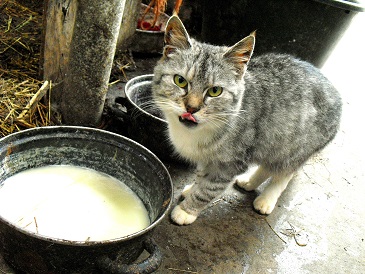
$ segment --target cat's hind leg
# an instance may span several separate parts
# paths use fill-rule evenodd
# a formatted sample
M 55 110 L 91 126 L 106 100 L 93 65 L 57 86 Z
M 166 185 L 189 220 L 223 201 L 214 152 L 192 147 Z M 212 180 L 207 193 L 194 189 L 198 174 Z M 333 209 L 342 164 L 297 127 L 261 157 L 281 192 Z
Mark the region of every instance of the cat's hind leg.
M 250 176 L 247 174 L 243 174 L 236 177 L 236 183 L 238 187 L 242 188 L 247 191 L 251 191 L 255 189 L 268 179 L 272 174 L 271 172 L 261 165 L 260 165 L 254 173 Z
M 276 204 L 278 199 L 287 186 L 289 182 L 293 177 L 293 173 L 288 174 L 286 173 L 279 174 L 273 174 L 271 181 L 265 188 L 261 194 L 255 199 L 253 203 L 255 210 L 262 214 L 270 214 L 273 210 Z

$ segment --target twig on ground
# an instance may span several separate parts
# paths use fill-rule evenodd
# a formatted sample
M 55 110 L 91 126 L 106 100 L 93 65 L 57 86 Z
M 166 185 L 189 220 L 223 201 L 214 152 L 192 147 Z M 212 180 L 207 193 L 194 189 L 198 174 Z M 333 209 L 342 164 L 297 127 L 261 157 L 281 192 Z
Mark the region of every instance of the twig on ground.
M 268 225 L 271 229 L 276 235 L 276 236 L 286 244 L 288 243 L 274 230 L 274 229 L 268 221 L 266 217 L 265 220 Z
M 198 272 L 194 271 L 185 270 L 173 268 L 170 267 L 166 269 L 169 269 L 167 270 L 178 271 L 182 272 L 191 273 L 198 274 Z
M 309 236 L 305 234 L 306 238 L 306 241 L 304 242 L 298 237 L 305 236 L 301 234 L 301 230 L 299 231 L 297 231 L 297 230 L 292 224 L 288 222 L 288 223 L 290 226 L 291 227 L 284 232 L 281 231 L 282 234 L 287 236 L 289 237 L 293 237 L 297 245 L 303 247 L 307 245 L 308 237 Z

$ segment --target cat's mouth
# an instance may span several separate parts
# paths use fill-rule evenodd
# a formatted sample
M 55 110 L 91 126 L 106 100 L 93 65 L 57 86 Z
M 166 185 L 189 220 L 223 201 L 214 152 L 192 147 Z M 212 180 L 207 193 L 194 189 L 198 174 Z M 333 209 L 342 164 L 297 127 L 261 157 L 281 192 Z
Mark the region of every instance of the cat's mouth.
M 198 123 L 194 116 L 190 113 L 188 112 L 183 113 L 180 117 L 179 115 L 179 121 L 183 123 L 185 125 L 189 127 L 196 126 L 198 125 Z

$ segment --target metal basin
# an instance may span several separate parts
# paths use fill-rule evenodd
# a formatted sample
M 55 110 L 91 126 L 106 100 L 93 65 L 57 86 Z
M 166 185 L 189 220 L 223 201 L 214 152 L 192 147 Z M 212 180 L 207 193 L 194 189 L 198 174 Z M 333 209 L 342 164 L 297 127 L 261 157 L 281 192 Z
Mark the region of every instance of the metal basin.
M 156 270 L 162 260 L 161 253 L 151 238 L 152 232 L 165 216 L 171 204 L 172 196 L 172 183 L 169 173 L 157 157 L 144 147 L 131 140 L 116 134 L 101 130 L 81 127 L 58 126 L 37 128 L 16 133 L 0 139 L 0 185 L 7 178 L 23 170 L 48 165 L 72 165 L 90 168 L 110 175 L 125 182 L 137 195 L 142 201 L 147 209 L 151 224 L 146 228 L 128 236 L 104 241 L 72 241 L 43 236 L 32 232 L 27 231 L 1 217 L 0 208 L 0 248 L 6 261 L 18 270 L 28 273 L 94 273 L 99 271 L 114 273 L 148 273 Z M 151 256 L 141 263 L 131 264 L 142 253 L 145 248 Z

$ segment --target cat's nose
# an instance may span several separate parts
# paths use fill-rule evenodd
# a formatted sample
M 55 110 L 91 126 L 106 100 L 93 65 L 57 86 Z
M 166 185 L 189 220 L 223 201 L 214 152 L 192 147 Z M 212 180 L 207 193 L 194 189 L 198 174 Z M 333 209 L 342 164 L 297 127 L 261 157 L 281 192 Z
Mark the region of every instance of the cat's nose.
M 200 107 L 196 107 L 189 105 L 187 105 L 186 108 L 187 112 L 191 113 L 192 114 L 200 110 Z

